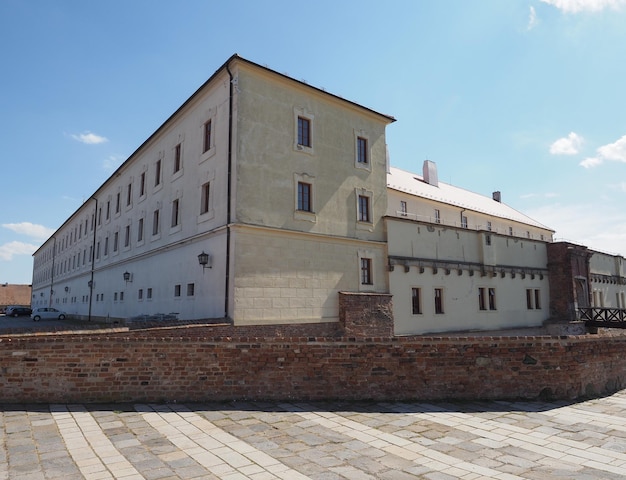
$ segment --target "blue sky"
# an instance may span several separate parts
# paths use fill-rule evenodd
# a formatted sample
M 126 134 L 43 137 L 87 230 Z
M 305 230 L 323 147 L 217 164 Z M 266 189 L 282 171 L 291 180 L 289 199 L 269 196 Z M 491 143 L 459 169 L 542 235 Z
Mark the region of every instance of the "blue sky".
M 0 5 L 0 42 L 3 60 L 0 78 L 0 149 L 3 169 L 0 199 L 0 283 L 31 283 L 33 252 L 108 178 L 111 173 L 233 53 L 396 118 L 386 132 L 392 165 L 420 173 L 424 158 L 437 162 L 440 180 L 486 195 L 500 189 L 504 202 L 556 230 L 556 237 L 626 256 L 626 0 L 461 0 L 353 1 L 321 0 L 304 4 L 291 1 L 111 0 L 90 3 L 72 0 L 1 0 Z

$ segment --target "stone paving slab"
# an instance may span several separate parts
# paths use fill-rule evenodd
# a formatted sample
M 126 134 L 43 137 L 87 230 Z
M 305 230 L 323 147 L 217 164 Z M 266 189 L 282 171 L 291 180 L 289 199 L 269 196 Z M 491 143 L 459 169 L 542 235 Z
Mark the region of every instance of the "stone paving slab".
M 604 398 L 575 403 L 521 402 L 409 403 L 292 402 L 274 403 L 252 402 L 153 405 L 149 404 L 100 405 L 0 405 L 0 480 L 65 480 L 82 479 L 163 480 L 184 479 L 323 480 L 426 479 L 430 480 L 521 479 L 626 479 L 626 390 Z

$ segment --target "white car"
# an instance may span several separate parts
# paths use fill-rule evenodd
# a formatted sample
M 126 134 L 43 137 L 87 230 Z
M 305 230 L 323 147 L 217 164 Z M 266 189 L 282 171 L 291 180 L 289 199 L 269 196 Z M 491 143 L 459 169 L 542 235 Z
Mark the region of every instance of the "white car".
M 31 312 L 31 317 L 34 321 L 38 321 L 42 319 L 54 319 L 63 320 L 66 318 L 66 314 L 61 311 L 51 307 L 41 307 L 33 309 L 32 314 Z

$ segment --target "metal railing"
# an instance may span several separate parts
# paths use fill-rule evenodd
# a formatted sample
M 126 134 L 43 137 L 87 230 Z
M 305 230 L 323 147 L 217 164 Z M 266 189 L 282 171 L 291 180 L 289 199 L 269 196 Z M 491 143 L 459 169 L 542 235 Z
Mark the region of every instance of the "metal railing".
M 626 309 L 616 308 L 586 307 L 578 308 L 578 316 L 579 320 L 584 321 L 587 326 L 613 328 L 626 328 Z

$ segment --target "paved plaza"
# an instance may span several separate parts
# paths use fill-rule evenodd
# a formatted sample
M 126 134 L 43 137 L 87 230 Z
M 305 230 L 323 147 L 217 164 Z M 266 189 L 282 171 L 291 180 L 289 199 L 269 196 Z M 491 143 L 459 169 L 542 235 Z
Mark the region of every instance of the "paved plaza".
M 0 479 L 38 480 L 51 479 L 150 479 L 286 479 L 433 479 L 621 479 L 626 477 L 626 390 L 608 397 L 576 403 L 557 402 L 385 403 L 258 403 L 85 405 L 3 405 L 0 414 Z

